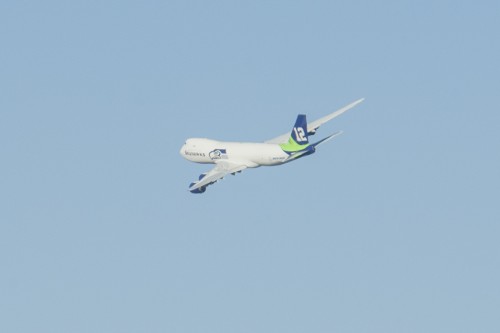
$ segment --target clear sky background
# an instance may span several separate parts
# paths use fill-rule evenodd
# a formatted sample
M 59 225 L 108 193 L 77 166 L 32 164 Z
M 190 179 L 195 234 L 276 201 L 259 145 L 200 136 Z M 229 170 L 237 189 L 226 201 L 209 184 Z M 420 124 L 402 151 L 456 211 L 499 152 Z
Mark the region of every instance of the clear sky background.
M 500 1 L 90 1 L 1 1 L 0 12 L 0 332 L 17 332 L 496 332 L 500 331 Z M 341 129 L 344 134 L 325 145 L 314 155 L 280 167 L 249 170 L 211 186 L 204 195 L 189 194 L 187 186 L 211 166 L 191 164 L 180 157 L 179 150 L 187 137 L 207 137 L 221 140 L 264 141 L 290 130 L 298 113 L 305 113 L 311 121 L 362 97 L 366 101 L 319 129 L 315 140 Z

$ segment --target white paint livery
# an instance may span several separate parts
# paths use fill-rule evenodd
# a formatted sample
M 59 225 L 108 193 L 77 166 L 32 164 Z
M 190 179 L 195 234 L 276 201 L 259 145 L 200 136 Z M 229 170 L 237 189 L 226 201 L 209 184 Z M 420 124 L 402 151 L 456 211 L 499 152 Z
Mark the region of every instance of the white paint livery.
M 190 185 L 189 190 L 193 193 L 204 193 L 207 186 L 216 182 L 229 174 L 235 174 L 247 168 L 255 168 L 261 166 L 271 166 L 283 164 L 314 153 L 317 146 L 330 140 L 343 132 L 337 132 L 313 144 L 309 144 L 308 136 L 313 135 L 320 126 L 362 102 L 365 99 L 360 99 L 322 118 L 307 124 L 305 115 L 299 115 L 295 125 L 290 133 L 285 134 L 263 143 L 233 142 L 218 141 L 204 138 L 191 138 L 187 140 L 180 150 L 180 155 L 191 162 L 207 164 L 215 164 L 215 167 L 206 173 L 200 175 L 199 180 Z

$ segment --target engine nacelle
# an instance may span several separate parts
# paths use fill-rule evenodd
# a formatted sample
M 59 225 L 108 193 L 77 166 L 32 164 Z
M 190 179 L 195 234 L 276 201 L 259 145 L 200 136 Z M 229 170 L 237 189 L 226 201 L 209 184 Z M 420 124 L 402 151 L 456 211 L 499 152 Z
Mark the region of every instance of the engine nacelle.
M 206 186 L 205 186 L 192 190 L 190 190 L 191 193 L 198 194 L 204 193 L 206 190 Z M 189 187 L 191 187 L 197 183 L 191 183 Z
M 301 158 L 312 154 L 315 153 L 316 150 L 314 146 L 312 145 L 308 146 L 303 152 L 299 152 L 300 156 L 296 157 L 298 158 Z

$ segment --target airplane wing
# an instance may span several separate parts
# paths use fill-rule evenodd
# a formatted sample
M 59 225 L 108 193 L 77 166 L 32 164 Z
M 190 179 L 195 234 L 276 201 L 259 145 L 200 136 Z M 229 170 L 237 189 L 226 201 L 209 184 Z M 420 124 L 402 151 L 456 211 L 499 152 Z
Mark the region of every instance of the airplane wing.
M 310 145 L 305 149 L 304 150 L 289 154 L 291 155 L 284 161 L 286 162 L 311 154 L 315 152 L 316 147 L 330 140 L 343 133 L 342 131 L 338 131 L 328 136 L 317 142 Z
M 235 174 L 247 168 L 246 165 L 232 162 L 224 161 L 216 161 L 216 166 L 206 173 L 200 175 L 199 181 L 192 183 L 188 191 L 195 193 L 202 193 L 206 191 L 206 187 L 216 182 L 224 177 L 229 174 Z
M 315 148 L 320 145 L 324 143 L 329 141 L 330 140 L 343 133 L 343 131 L 338 131 L 334 133 L 317 142 L 311 145 Z
M 326 116 L 312 122 L 308 123 L 307 129 L 309 135 L 313 135 L 320 126 L 325 123 L 347 111 L 362 102 L 365 98 L 362 98 Z M 288 132 L 280 136 L 264 142 L 267 143 L 272 143 L 279 144 L 286 143 L 290 137 L 290 133 Z

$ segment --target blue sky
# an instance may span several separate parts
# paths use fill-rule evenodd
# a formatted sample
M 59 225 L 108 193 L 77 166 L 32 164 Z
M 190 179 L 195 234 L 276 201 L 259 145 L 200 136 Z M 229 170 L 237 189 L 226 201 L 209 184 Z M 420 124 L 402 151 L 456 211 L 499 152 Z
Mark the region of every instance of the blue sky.
M 265 1 L 243 2 L 227 1 L 5 1 L 0 4 L 0 175 L 0 332 L 491 332 L 500 330 L 500 200 L 500 103 L 498 97 L 500 85 L 499 3 L 495 1 L 458 2 L 454 1 Z M 289 130 L 299 112 L 314 120 L 361 97 L 367 98 L 362 104 L 319 129 L 318 138 L 343 129 L 345 134 L 321 147 L 316 155 L 279 167 L 248 170 L 236 177 L 229 177 L 198 196 L 187 192 L 188 184 L 209 167 L 183 161 L 178 152 L 187 137 L 207 137 L 221 140 L 264 141 Z

